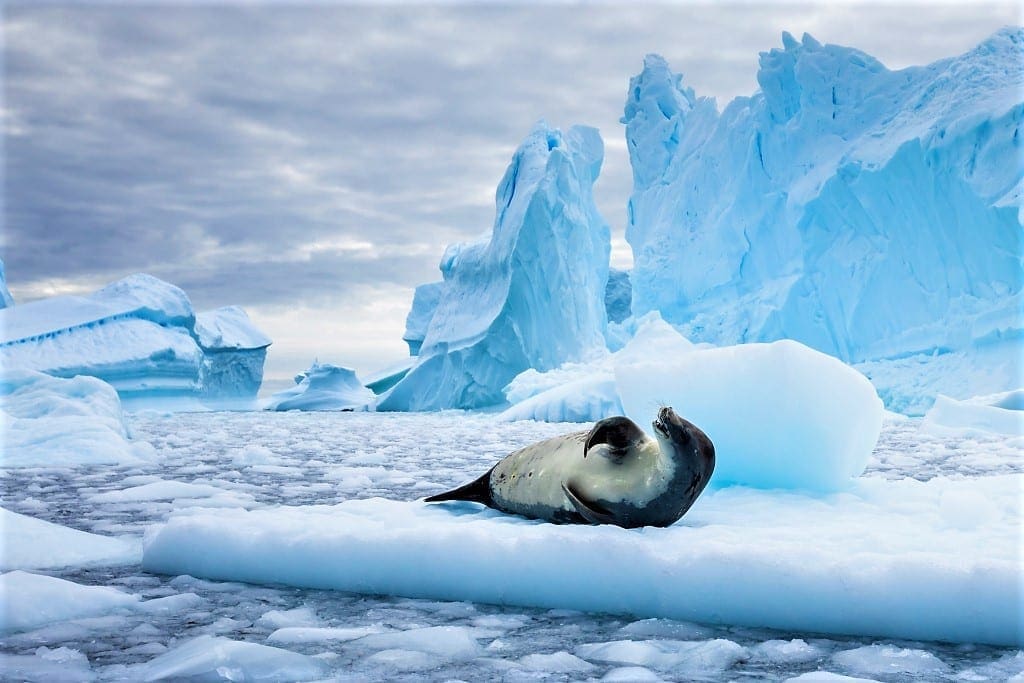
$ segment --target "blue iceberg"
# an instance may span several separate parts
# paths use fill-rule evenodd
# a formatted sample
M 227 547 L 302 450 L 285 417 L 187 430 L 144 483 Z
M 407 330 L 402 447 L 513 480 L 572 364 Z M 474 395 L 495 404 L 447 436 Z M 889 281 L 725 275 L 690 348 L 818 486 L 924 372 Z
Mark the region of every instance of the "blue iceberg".
M 418 288 L 404 338 L 419 358 L 406 375 L 380 399 L 379 410 L 433 410 L 447 408 L 479 408 L 504 401 L 502 390 L 517 374 L 528 368 L 549 370 L 569 361 L 579 361 L 604 348 L 607 323 L 604 294 L 607 283 L 610 246 L 609 228 L 598 212 L 591 192 L 603 159 L 603 144 L 596 129 L 576 126 L 564 134 L 540 122 L 519 147 L 496 192 L 497 211 L 492 234 L 479 242 L 450 245 L 441 260 L 442 282 Z
M 233 306 L 196 314 L 187 295 L 180 288 L 148 275 L 136 273 L 87 296 L 59 296 L 0 309 L 0 363 L 3 367 L 33 370 L 60 377 L 91 375 L 110 383 L 124 401 L 152 401 L 192 399 L 210 403 L 253 400 L 261 384 L 266 350 L 272 341 L 255 327 L 242 309 Z
M 295 376 L 296 386 L 274 394 L 265 409 L 277 411 L 299 410 L 312 411 L 364 411 L 372 409 L 375 397 L 373 392 L 361 383 L 352 369 L 325 363 L 314 362 L 308 370 Z
M 894 72 L 861 51 L 783 35 L 784 47 L 761 54 L 757 94 L 738 98 L 719 113 L 713 100 L 697 97 L 658 55 L 647 56 L 642 73 L 631 80 L 623 119 L 634 175 L 634 190 L 629 202 L 627 236 L 634 254 L 632 315 L 656 310 L 690 339 L 722 345 L 792 338 L 850 363 L 888 363 L 864 366 L 892 408 L 921 412 L 915 397 L 948 389 L 968 394 L 1017 388 L 1020 383 L 1019 347 L 1022 330 L 1022 202 L 1024 167 L 1019 131 L 1024 113 L 1024 30 L 1006 28 L 964 55 Z M 927 358 L 977 352 L 985 355 L 995 383 L 979 387 L 955 378 L 978 373 L 969 358 L 953 376 Z

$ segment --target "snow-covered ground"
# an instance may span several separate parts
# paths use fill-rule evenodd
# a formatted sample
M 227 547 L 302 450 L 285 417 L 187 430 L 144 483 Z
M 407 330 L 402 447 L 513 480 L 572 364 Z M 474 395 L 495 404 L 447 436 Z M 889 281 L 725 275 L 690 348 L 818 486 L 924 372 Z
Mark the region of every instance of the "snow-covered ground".
M 89 533 L 123 537 L 128 545 L 81 559 L 71 552 L 78 536 L 64 536 L 70 567 L 4 574 L 0 593 L 11 622 L 0 639 L 2 680 L 148 680 L 196 677 L 206 680 L 375 680 L 645 680 L 781 680 L 825 671 L 872 680 L 1002 680 L 1024 676 L 1024 655 L 1015 648 L 840 636 L 550 609 L 374 596 L 273 585 L 259 586 L 144 573 L 133 550 L 146 527 L 205 507 L 267 509 L 277 506 L 331 505 L 375 496 L 407 502 L 466 480 L 512 449 L 578 425 L 498 421 L 494 415 L 464 414 L 289 413 L 136 414 L 127 419 L 134 439 L 152 443 L 158 457 L 118 465 L 85 463 L 78 467 L 20 467 L 3 470 L 3 508 Z M 921 421 L 889 418 L 864 476 L 870 488 L 909 478 L 940 487 L 982 477 L 992 481 L 1022 471 L 1020 438 L 979 432 L 922 432 Z M 1005 524 L 995 500 L 985 519 L 946 518 L 953 534 L 986 519 Z M 18 548 L 18 517 L 5 514 L 5 558 Z M 33 612 L 14 608 L 33 597 L 67 607 Z M 707 514 L 724 489 L 697 504 L 690 515 Z M 948 512 L 969 500 L 949 500 Z M 878 529 L 880 542 L 892 530 Z

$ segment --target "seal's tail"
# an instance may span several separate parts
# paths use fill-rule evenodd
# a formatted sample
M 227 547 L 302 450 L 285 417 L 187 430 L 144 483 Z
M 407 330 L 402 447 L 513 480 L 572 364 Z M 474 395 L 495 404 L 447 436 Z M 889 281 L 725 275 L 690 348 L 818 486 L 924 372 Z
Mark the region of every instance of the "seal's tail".
M 491 495 L 489 482 L 490 472 L 469 483 L 452 490 L 425 498 L 425 502 L 438 502 L 456 500 L 478 502 L 486 505 L 491 506 L 493 502 Z

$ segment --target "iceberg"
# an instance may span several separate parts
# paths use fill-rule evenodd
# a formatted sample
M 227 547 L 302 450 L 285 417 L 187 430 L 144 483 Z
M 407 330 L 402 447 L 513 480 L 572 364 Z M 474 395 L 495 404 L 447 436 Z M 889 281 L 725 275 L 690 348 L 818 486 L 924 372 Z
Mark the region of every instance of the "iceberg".
M 538 122 L 516 152 L 496 192 L 496 215 L 491 235 L 477 242 L 449 245 L 440 263 L 443 281 L 418 288 L 407 324 L 406 340 L 417 354 L 416 364 L 380 399 L 378 410 L 428 410 L 483 407 L 503 402 L 502 388 L 527 367 L 545 371 L 568 361 L 580 361 L 605 348 L 606 313 L 604 295 L 608 280 L 610 234 L 594 203 L 592 189 L 603 160 L 603 145 L 596 129 L 576 126 L 564 133 Z
M 890 408 L 920 414 L 928 405 L 913 401 L 919 387 L 967 398 L 958 391 L 960 379 L 929 359 L 985 353 L 1011 371 L 990 373 L 987 387 L 970 387 L 974 394 L 1021 387 L 1020 340 L 1022 333 L 1024 155 L 1020 153 L 1020 129 L 1024 111 L 1024 30 L 1008 27 L 964 55 L 893 72 L 859 50 L 783 35 L 783 47 L 760 54 L 759 92 L 735 100 L 719 112 L 713 100 L 696 96 L 658 55 L 647 55 L 642 72 L 631 80 L 623 115 L 634 178 L 626 236 L 633 250 L 632 305 L 634 316 L 657 310 L 690 339 L 723 345 L 791 338 L 850 363 L 900 362 L 919 354 L 895 376 L 876 365 L 865 371 L 895 385 L 882 392 Z
M 261 384 L 266 349 L 272 341 L 255 328 L 242 309 L 233 306 L 196 314 L 186 294 L 176 286 L 145 274 L 133 274 L 88 296 L 59 296 L 0 309 L 0 363 L 6 368 L 25 368 L 60 377 L 91 375 L 110 383 L 124 400 L 194 399 L 209 402 L 253 399 Z
M 630 317 L 632 312 L 632 290 L 629 272 L 610 268 L 608 281 L 605 292 L 605 304 L 608 323 L 620 323 Z
M 108 384 L 96 378 L 83 375 L 70 378 L 53 377 L 31 370 L 5 369 L 0 372 L 0 415 L 3 419 L 4 435 L 0 463 L 4 468 L 41 467 L 61 467 L 99 464 L 136 465 L 154 461 L 155 452 L 150 443 L 130 441 L 117 392 Z
M 351 368 L 315 362 L 308 370 L 296 376 L 296 386 L 274 394 L 269 400 L 266 409 L 275 411 L 302 410 L 364 411 L 372 408 L 375 398 L 373 391 L 363 385 Z
M 7 287 L 4 263 L 0 259 L 0 309 L 7 308 L 14 305 L 14 301 Z
M 112 565 L 138 563 L 141 559 L 141 546 L 133 539 L 129 540 L 85 532 L 38 519 L 0 508 L 0 527 L 3 533 L 3 552 L 0 556 L 0 570 L 19 569 L 53 569 L 94 565 Z

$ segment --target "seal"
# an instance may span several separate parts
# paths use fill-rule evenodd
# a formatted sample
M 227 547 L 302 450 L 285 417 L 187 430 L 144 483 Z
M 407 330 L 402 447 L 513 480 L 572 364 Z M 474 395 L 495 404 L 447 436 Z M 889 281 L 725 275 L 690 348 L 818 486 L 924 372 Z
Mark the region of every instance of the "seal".
M 627 528 L 672 525 L 687 512 L 708 483 L 715 467 L 715 450 L 711 441 L 703 431 L 678 415 L 670 407 L 663 407 L 652 424 L 655 438 L 651 438 L 631 420 L 621 415 L 598 421 L 589 432 L 578 432 L 545 440 L 511 453 L 478 479 L 450 491 L 425 498 L 425 503 L 456 500 L 478 502 L 501 511 L 557 523 L 612 524 Z

